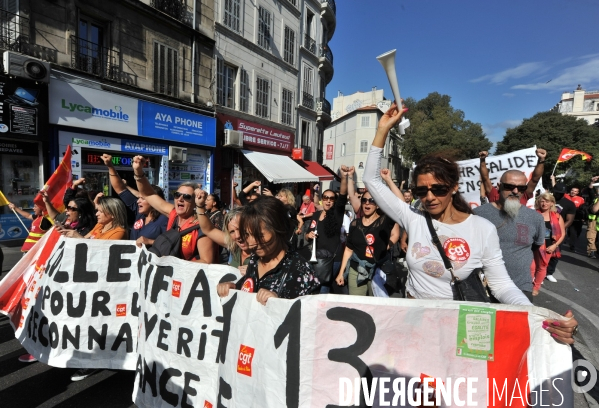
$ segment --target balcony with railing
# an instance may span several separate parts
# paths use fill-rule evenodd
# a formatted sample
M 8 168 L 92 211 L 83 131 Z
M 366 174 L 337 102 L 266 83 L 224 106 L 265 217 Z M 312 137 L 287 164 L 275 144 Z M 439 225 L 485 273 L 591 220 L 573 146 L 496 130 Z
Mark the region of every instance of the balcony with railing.
M 303 150 L 303 160 L 310 161 L 312 161 L 312 148 L 311 146 L 303 145 L 301 147 Z
M 301 106 L 302 106 L 311 110 L 314 110 L 314 96 L 308 92 L 303 91 L 305 92 L 302 92 Z
M 324 127 L 328 126 L 331 121 L 331 106 L 329 101 L 324 98 L 317 98 L 316 103 L 317 121 L 321 121 Z
M 119 53 L 100 45 L 75 36 L 71 36 L 71 67 L 78 70 L 103 78 L 114 80 L 119 80 L 119 70 L 118 61 Z
M 333 63 L 333 54 L 328 44 L 324 44 L 321 48 L 319 56 L 319 69 L 323 71 L 325 77 L 326 85 L 332 80 L 334 72 Z
M 29 19 L 17 15 L 4 10 L 0 9 L 0 48 L 16 52 L 24 52 L 24 45 L 29 43 Z
M 304 43 L 304 48 L 305 48 L 313 54 L 315 55 L 317 54 L 316 49 L 316 44 L 315 40 L 311 38 L 308 34 L 305 34 Z
M 333 36 L 336 26 L 336 5 L 334 0 L 320 0 L 321 8 L 321 18 L 327 23 L 327 27 L 328 41 L 330 41 Z
M 186 25 L 192 26 L 193 22 L 193 10 L 191 6 L 188 6 L 185 0 L 151 0 L 150 5 L 154 8 L 164 13 Z

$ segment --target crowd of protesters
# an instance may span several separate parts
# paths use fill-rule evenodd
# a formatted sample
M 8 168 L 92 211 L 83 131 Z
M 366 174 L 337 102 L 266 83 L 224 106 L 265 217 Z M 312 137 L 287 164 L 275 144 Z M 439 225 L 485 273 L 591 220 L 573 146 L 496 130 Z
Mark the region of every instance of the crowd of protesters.
M 459 165 L 441 155 L 431 155 L 420 160 L 414 169 L 410 189 L 395 185 L 388 169 L 381 169 L 381 156 L 387 135 L 404 113 L 394 104 L 381 118 L 364 169 L 363 179 L 366 189 L 360 195 L 354 180 L 354 167 L 340 166 L 340 191 L 312 189 L 297 197 L 287 188 L 272 191 L 259 181 L 251 181 L 233 196 L 234 207 L 225 213 L 218 196 L 204 191 L 195 182 L 183 182 L 173 194 L 174 201 L 170 203 L 161 188 L 150 184 L 144 170 L 147 158 L 136 156 L 132 161 L 136 187 L 127 186 L 113 166 L 110 154 L 102 155 L 112 187 L 118 198 L 105 197 L 100 193 L 91 198 L 83 188 L 85 179 L 75 180 L 64 197 L 66 211 L 60 215 L 45 196 L 46 213 L 38 207 L 34 214 L 34 226 L 22 250 L 29 250 L 53 224 L 66 237 L 85 239 L 134 240 L 138 246 L 144 245 L 158 255 L 173 255 L 192 262 L 227 264 L 238 269 L 242 277 L 236 282 L 218 284 L 218 294 L 225 297 L 231 288 L 256 293 L 258 302 L 265 304 L 271 298 L 293 299 L 300 296 L 331 292 L 351 295 L 456 300 L 454 283 L 482 270 L 495 301 L 506 304 L 531 305 L 544 279 L 555 281 L 552 275 L 560 255 L 560 245 L 569 235 L 573 246 L 580 234 L 582 222 L 589 219 L 589 256 L 595 256 L 595 213 L 599 211 L 599 200 L 580 197 L 581 190 L 573 187 L 568 194 L 560 182 L 552 186 L 553 194 L 546 192 L 536 196 L 533 209 L 526 208 L 543 173 L 546 151 L 537 149 L 538 162 L 530 181 L 522 172 L 511 170 L 504 173 L 496 187 L 492 185 L 485 162 L 488 152 L 481 152 L 481 195 L 489 202 L 473 210 L 459 192 Z M 542 326 L 559 341 L 572 344 L 578 323 L 568 311 L 566 321 L 545 321 Z M 160 237 L 172 230 L 182 231 L 181 246 L 176 253 L 161 253 Z M 94 370 L 80 370 L 73 380 L 86 378 Z M 135 213 L 131 228 L 127 220 L 127 207 Z M 587 208 L 589 213 L 581 215 L 576 208 Z M 36 361 L 32 356 L 23 356 L 22 361 Z

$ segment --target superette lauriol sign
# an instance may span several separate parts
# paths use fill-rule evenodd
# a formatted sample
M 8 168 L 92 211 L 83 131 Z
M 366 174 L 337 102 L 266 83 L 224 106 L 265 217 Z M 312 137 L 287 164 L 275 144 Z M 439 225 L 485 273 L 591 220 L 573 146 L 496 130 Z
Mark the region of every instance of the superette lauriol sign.
M 50 83 L 50 93 L 53 97 L 50 103 L 50 123 L 60 125 L 97 130 L 101 129 L 109 132 L 154 138 L 169 141 L 173 141 L 214 147 L 216 143 L 216 119 L 206 116 L 158 104 L 127 97 L 121 95 L 72 84 L 63 81 L 55 80 Z

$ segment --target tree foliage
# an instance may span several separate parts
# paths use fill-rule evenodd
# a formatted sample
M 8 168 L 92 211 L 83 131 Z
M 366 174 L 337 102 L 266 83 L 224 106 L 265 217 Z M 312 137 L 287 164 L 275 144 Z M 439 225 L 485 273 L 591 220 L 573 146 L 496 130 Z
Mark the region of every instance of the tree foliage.
M 563 115 L 557 112 L 541 112 L 523 121 L 521 125 L 512 129 L 508 129 L 502 141 L 497 144 L 496 154 L 502 154 L 534 146 L 547 150 L 547 156 L 544 175 L 547 181 L 563 148 L 567 147 L 573 149 L 583 151 L 592 155 L 593 159 L 590 163 L 581 160 L 581 156 L 577 156 L 568 161 L 558 165 L 555 174 L 563 173 L 572 168 L 576 176 L 566 179 L 567 184 L 577 184 L 582 187 L 587 186 L 591 177 L 599 174 L 599 128 L 590 125 L 583 119 L 577 119 L 573 116 Z
M 412 161 L 417 161 L 425 155 L 433 153 L 441 153 L 456 160 L 470 159 L 478 156 L 478 152 L 482 150 L 489 150 L 492 144 L 486 137 L 480 124 L 466 120 L 464 112 L 451 106 L 451 97 L 434 92 L 430 94 L 424 99 L 417 101 L 409 97 L 404 103 L 409 109 L 406 115 L 411 124 L 403 137 L 402 148 L 402 153 L 405 158 Z

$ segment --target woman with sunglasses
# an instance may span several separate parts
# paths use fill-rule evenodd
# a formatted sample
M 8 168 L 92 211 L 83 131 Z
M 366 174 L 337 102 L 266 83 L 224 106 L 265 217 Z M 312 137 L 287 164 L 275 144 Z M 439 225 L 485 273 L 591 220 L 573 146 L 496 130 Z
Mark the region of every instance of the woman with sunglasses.
M 413 208 L 398 198 L 381 182 L 380 165 L 383 148 L 389 132 L 400 120 L 406 109 L 399 110 L 395 103 L 380 119 L 366 165 L 363 179 L 370 192 L 384 212 L 393 218 L 406 229 L 410 237 L 409 248 L 406 259 L 410 272 L 407 285 L 408 298 L 454 300 L 450 272 L 445 269 L 443 260 L 432 240 L 426 217 L 430 216 L 435 231 L 441 241 L 445 254 L 452 262 L 455 276 L 462 280 L 467 278 L 474 269 L 483 268 L 490 288 L 495 296 L 502 304 L 531 305 L 530 301 L 516 286 L 510 278 L 505 267 L 495 226 L 485 219 L 472 214 L 471 209 L 458 191 L 460 172 L 457 164 L 438 155 L 427 156 L 419 161 L 413 173 L 414 194 L 421 199 L 422 210 Z M 542 327 L 551 332 L 558 340 L 573 344 L 572 334 L 577 323 L 575 318 L 552 325 L 553 321 L 546 321 Z M 571 317 L 571 311 L 564 316 Z
M 108 169 L 109 177 L 113 189 L 119 196 L 119 197 L 125 204 L 135 215 L 135 221 L 131 229 L 129 238 L 136 241 L 137 246 L 141 247 L 142 244 L 148 246 L 153 245 L 155 239 L 166 231 L 168 218 L 152 207 L 143 195 L 135 196 L 127 187 L 114 167 L 112 161 L 112 156 L 108 154 L 103 154 L 101 158 Z M 153 192 L 163 199 L 165 195 L 159 186 L 152 185 Z
M 372 281 L 374 275 L 381 268 L 389 264 L 390 258 L 389 250 L 399 239 L 399 227 L 391 218 L 381 212 L 371 193 L 367 191 L 362 195 L 360 208 L 362 216 L 351 222 L 346 241 L 346 246 L 343 256 L 339 273 L 336 279 L 337 285 L 342 286 L 347 282 L 350 295 L 373 296 Z M 342 166 L 341 171 L 348 183 L 353 183 L 354 167 L 349 168 Z
M 82 236 L 86 236 L 97 223 L 94 206 L 87 196 L 81 197 L 75 197 L 75 195 L 67 202 L 64 213 L 59 213 L 48 198 L 46 191 L 42 189 L 41 193 L 49 217 L 59 223 L 63 228 L 73 230 Z
M 145 166 L 147 159 L 141 156 L 135 156 L 132 161 L 132 165 L 139 192 L 147 201 L 150 205 L 162 214 L 168 217 L 167 230 L 175 228 L 181 231 L 198 224 L 198 217 L 202 216 L 207 217 L 205 208 L 206 192 L 202 190 L 198 184 L 193 182 L 183 182 L 174 194 L 174 204 L 169 203 L 154 191 L 143 170 Z M 182 237 L 181 253 L 183 259 L 196 262 L 209 264 L 214 262 L 214 250 L 212 241 L 199 228 Z

